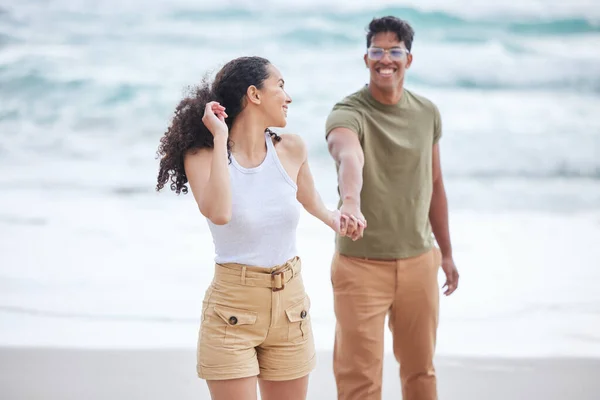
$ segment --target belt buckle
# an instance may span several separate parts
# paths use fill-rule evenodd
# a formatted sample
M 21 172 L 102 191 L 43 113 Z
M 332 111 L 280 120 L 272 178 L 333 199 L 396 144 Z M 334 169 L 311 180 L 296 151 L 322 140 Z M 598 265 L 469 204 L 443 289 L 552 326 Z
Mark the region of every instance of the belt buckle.
M 280 288 L 274 287 L 272 285 L 272 291 L 275 292 L 283 290 L 285 288 L 284 275 L 284 270 L 280 271 L 275 271 L 271 273 L 272 278 L 272 282 L 274 281 L 276 276 L 279 275 L 281 276 L 281 286 Z

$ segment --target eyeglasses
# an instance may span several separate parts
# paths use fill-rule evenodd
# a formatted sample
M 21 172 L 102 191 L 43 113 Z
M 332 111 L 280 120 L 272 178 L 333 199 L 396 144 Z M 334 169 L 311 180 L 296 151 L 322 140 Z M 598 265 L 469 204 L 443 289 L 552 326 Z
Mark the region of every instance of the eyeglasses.
M 385 49 L 376 47 L 371 47 L 367 49 L 367 54 L 369 59 L 377 61 L 383 59 L 385 53 L 389 53 L 390 59 L 394 61 L 401 61 L 404 57 L 410 53 L 410 51 L 406 49 L 397 47 L 389 49 Z

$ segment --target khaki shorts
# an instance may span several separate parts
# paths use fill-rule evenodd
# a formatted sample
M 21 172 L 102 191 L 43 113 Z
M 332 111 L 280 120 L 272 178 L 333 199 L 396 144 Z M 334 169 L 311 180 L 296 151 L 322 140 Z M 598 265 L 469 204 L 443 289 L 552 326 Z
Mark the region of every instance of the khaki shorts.
M 216 264 L 214 280 L 206 292 L 203 304 L 197 356 L 197 371 L 200 378 L 207 380 L 223 380 L 257 376 L 262 379 L 276 381 L 291 380 L 305 376 L 316 367 L 316 357 L 311 325 L 310 300 L 305 291 L 301 275 L 301 261 L 296 256 L 281 266 L 270 268 L 253 267 L 236 264 Z

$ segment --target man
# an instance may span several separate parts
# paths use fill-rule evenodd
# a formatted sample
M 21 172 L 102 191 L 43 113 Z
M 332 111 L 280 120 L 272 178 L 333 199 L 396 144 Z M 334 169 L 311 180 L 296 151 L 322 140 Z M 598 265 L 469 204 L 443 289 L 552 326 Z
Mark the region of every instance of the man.
M 381 399 L 384 328 L 385 316 L 389 315 L 389 327 L 393 335 L 394 354 L 400 365 L 403 400 L 437 400 L 436 378 L 433 362 L 438 322 L 439 292 L 437 278 L 440 262 L 446 277 L 445 294 L 450 295 L 456 290 L 459 276 L 453 258 L 448 225 L 448 210 L 440 163 L 439 141 L 441 134 L 441 121 L 438 109 L 431 101 L 404 88 L 404 77 L 412 62 L 411 49 L 414 33 L 409 23 L 394 17 L 385 17 L 371 21 L 367 35 L 367 52 L 363 59 L 370 72 L 370 84 L 335 105 L 327 120 L 326 131 L 329 150 L 336 163 L 342 214 L 350 217 L 348 226 L 350 238 L 338 235 L 332 265 L 332 280 L 337 323 L 334 352 L 334 373 L 340 400 L 362 400 Z M 432 232 L 440 248 L 434 247 Z

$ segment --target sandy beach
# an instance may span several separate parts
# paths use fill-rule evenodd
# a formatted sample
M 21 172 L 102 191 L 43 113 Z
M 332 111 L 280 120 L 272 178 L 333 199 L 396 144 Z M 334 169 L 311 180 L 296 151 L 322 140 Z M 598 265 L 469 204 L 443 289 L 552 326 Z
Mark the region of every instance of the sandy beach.
M 205 383 L 195 376 L 195 349 L 157 350 L 94 350 L 27 348 L 0 348 L 0 398 L 8 400 L 35 400 L 39 399 L 60 400 L 140 399 L 151 400 L 167 399 L 190 400 L 209 399 Z M 589 400 L 597 399 L 600 392 L 600 359 L 555 358 L 541 359 L 503 359 L 438 357 L 437 363 L 440 400 L 447 400 L 515 400 L 528 399 L 558 400 L 566 399 Z M 308 399 L 336 399 L 335 386 L 331 369 L 331 352 L 321 352 L 317 369 L 311 375 Z M 384 399 L 401 399 L 395 363 L 391 355 L 387 355 L 384 371 Z

